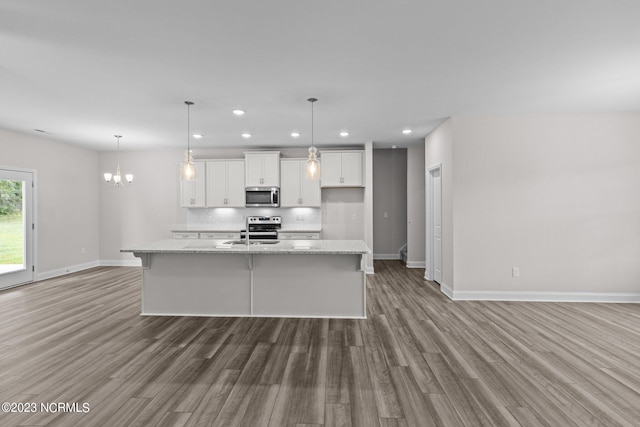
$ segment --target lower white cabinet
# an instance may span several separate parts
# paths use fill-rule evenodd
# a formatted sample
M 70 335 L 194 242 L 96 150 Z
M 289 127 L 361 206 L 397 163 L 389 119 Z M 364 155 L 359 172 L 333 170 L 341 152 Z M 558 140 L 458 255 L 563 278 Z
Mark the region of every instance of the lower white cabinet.
M 278 240 L 320 240 L 320 232 L 313 232 L 291 231 L 287 231 L 283 232 L 278 232 Z
M 173 232 L 173 238 L 176 239 L 198 239 L 199 237 L 199 233 L 195 232 Z
M 199 238 L 202 239 L 214 239 L 212 240 L 221 239 L 229 239 L 236 240 L 240 239 L 240 233 L 228 232 L 203 232 L 199 233 Z

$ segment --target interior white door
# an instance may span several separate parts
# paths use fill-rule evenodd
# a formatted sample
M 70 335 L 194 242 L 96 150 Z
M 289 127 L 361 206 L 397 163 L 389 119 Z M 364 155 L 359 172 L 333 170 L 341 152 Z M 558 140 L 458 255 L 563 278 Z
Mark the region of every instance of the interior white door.
M 432 187 L 432 193 L 433 197 L 432 202 L 432 227 L 433 245 L 432 249 L 433 263 L 433 280 L 438 283 L 442 283 L 442 199 L 441 176 L 441 169 L 439 168 L 431 171 L 432 179 L 431 178 Z
M 33 281 L 34 274 L 33 265 L 33 172 L 5 169 L 0 169 L 0 290 L 9 287 Z

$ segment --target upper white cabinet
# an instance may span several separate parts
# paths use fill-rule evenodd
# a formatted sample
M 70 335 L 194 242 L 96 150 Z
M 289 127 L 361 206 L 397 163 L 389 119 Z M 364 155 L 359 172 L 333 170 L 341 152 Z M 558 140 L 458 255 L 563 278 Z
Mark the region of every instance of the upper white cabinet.
M 280 151 L 270 151 L 268 152 L 245 152 L 245 186 L 250 187 L 271 186 L 276 187 L 280 186 Z
M 194 161 L 194 164 L 196 172 L 196 178 L 193 180 L 181 180 L 180 183 L 181 207 L 193 208 L 204 207 L 206 203 L 205 199 L 206 195 L 205 189 L 206 183 L 205 166 L 205 162 L 199 161 Z
M 309 179 L 306 173 L 306 159 L 282 159 L 280 164 L 281 166 L 281 189 L 280 193 L 281 207 L 321 207 L 320 183 L 319 180 L 313 180 Z
M 206 205 L 209 207 L 245 207 L 245 186 L 244 182 L 245 176 L 245 160 L 213 160 L 206 162 Z
M 364 186 L 364 151 L 358 150 L 351 150 L 349 151 L 325 151 L 321 152 L 321 159 L 322 163 L 321 170 L 321 187 L 360 187 Z

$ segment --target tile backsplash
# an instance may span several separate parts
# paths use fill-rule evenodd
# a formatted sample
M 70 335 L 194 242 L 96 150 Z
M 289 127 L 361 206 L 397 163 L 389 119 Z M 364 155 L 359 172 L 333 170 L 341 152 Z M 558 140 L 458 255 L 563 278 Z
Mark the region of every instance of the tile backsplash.
M 240 229 L 244 228 L 246 216 L 281 216 L 283 228 L 302 228 L 307 227 L 320 229 L 322 225 L 322 208 L 304 208 L 299 208 L 188 208 L 186 221 L 188 226 L 209 226 L 219 228 L 228 227 L 232 229 Z

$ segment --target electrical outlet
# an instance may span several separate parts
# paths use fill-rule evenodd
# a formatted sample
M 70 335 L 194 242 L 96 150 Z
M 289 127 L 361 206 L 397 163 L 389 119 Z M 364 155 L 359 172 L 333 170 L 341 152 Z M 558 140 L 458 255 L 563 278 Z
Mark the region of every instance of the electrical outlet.
M 81 248 L 81 254 L 85 254 L 86 252 L 86 248 L 82 247 L 84 248 Z
M 384 212 L 383 216 L 384 218 L 388 218 L 388 212 Z
M 352 216 L 352 220 L 355 221 L 357 221 L 358 217 L 356 213 L 355 212 Z
M 520 275 L 520 271 L 518 267 L 513 267 L 512 270 L 512 277 L 519 277 Z

